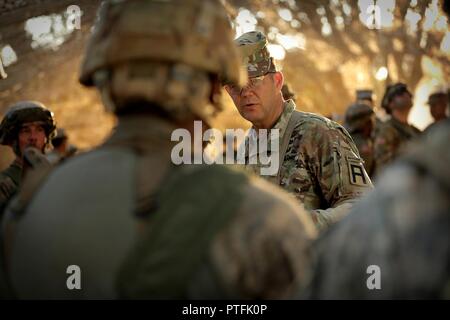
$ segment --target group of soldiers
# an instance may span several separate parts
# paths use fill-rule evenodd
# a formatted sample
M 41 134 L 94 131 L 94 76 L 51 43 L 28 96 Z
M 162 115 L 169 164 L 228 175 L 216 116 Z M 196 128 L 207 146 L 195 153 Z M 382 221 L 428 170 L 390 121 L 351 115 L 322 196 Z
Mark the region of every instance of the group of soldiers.
M 381 172 L 384 168 L 401 154 L 408 143 L 412 143 L 421 135 L 421 131 L 412 125 L 408 123 L 408 117 L 413 105 L 412 95 L 405 84 L 401 83 L 398 83 L 388 86 L 382 99 L 381 106 L 388 118 L 383 122 L 374 110 L 374 104 L 371 90 L 357 90 L 356 95 L 356 102 L 348 107 L 345 114 L 345 127 L 351 135 L 364 161 L 367 172 L 373 178 Z M 449 97 L 448 92 L 440 90 L 429 95 L 428 103 L 433 121 L 423 132 L 428 133 L 435 126 L 448 118 L 446 112 L 449 102 Z
M 446 165 L 450 157 L 448 148 L 443 148 L 450 135 L 448 119 L 438 125 L 385 175 L 381 177 L 375 191 L 367 169 L 369 164 L 345 127 L 320 115 L 298 111 L 293 99 L 283 99 L 284 78 L 267 49 L 268 41 L 260 31 L 246 32 L 235 40 L 226 8 L 221 1 L 183 0 L 131 0 L 127 1 L 105 1 L 101 7 L 81 66 L 80 83 L 98 88 L 106 109 L 117 114 L 118 125 L 105 143 L 93 150 L 60 162 L 51 162 L 44 155 L 57 129 L 52 113 L 42 104 L 30 101 L 18 103 L 9 110 L 0 125 L 0 142 L 13 148 L 17 159 L 0 177 L 0 208 L 3 212 L 0 234 L 0 295 L 7 298 L 111 299 L 115 298 L 190 299 L 391 298 L 449 298 L 449 171 Z M 170 159 L 174 144 L 170 134 L 179 127 L 194 132 L 193 121 L 201 120 L 206 130 L 223 108 L 221 94 L 229 94 L 241 116 L 253 124 L 241 147 L 245 155 L 245 168 L 220 165 L 174 165 Z M 404 86 L 394 85 L 384 100 L 393 117 L 398 114 L 409 93 Z M 249 146 L 260 138 L 259 130 L 279 130 L 279 148 L 273 148 L 272 143 L 255 153 Z M 382 269 L 382 290 L 371 291 L 366 285 L 367 267 L 376 264 Z M 262 151 L 280 159 L 278 171 L 273 176 L 259 176 L 260 169 L 267 164 L 259 162 Z M 69 288 L 67 269 L 75 264 L 81 271 L 81 288 Z M 388 129 L 374 124 L 381 135 Z M 392 126 L 405 124 L 394 118 Z

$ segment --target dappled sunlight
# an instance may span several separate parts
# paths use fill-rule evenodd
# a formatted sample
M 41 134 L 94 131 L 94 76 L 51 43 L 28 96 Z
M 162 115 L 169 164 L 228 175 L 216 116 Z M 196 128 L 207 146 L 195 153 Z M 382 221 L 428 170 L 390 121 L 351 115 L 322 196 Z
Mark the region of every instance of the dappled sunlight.
M 414 105 L 409 116 L 409 121 L 420 129 L 426 128 L 433 120 L 430 114 L 428 105 L 427 104 L 428 96 L 433 93 L 438 92 L 446 92 L 448 88 L 448 75 L 445 75 L 438 62 L 426 56 L 422 58 L 421 66 L 423 70 L 424 76 L 418 84 L 414 94 Z
M 75 29 L 73 20 L 81 17 L 82 11 L 77 14 L 72 12 L 69 14 L 65 12 L 60 14 L 54 14 L 46 16 L 39 16 L 28 19 L 25 23 L 25 30 L 32 39 L 31 46 L 34 49 L 41 47 L 56 50 L 66 41 L 68 37 Z
M 17 62 L 19 60 L 18 59 L 17 55 L 13 49 L 10 45 L 7 45 L 2 48 L 0 53 L 1 55 L 1 59 L 4 67 L 7 67 Z

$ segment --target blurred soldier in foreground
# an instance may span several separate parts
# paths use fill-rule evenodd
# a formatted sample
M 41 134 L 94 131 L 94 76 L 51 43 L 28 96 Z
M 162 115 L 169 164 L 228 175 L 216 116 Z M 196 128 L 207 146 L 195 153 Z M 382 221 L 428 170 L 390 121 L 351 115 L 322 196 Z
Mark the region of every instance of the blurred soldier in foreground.
M 69 138 L 64 128 L 58 128 L 56 136 L 52 140 L 53 150 L 47 154 L 47 158 L 49 162 L 53 165 L 57 164 L 72 156 L 77 152 L 77 148 L 73 145 L 69 143 Z
M 428 131 L 441 121 L 446 119 L 449 117 L 446 113 L 447 108 L 449 104 L 449 95 L 443 92 L 437 92 L 432 94 L 431 94 L 428 99 L 428 104 L 430 108 L 430 112 L 434 120 L 434 122 L 427 127 L 425 131 Z
M 292 198 L 266 182 L 219 165 L 176 166 L 171 163 L 172 142 L 171 135 L 175 129 L 191 130 L 195 119 L 209 123 L 221 108 L 219 79 L 240 85 L 245 83 L 225 10 L 218 1 L 183 0 L 165 1 L 107 1 L 101 11 L 86 53 L 80 79 L 83 84 L 97 87 L 106 106 L 118 115 L 119 125 L 107 142 L 96 150 L 67 160 L 50 174 L 23 214 L 13 212 L 8 223 L 5 248 L 11 288 L 18 298 L 276 298 L 286 297 L 305 282 L 309 257 L 309 244 L 315 233 L 313 222 Z M 73 276 L 79 266 L 82 290 L 69 290 Z
M 10 146 L 13 150 L 16 156 L 15 160 L 7 169 L 0 173 L 0 217 L 7 204 L 20 187 L 22 179 L 24 163 L 24 153 L 27 148 L 32 147 L 39 152 L 44 152 L 54 134 L 56 127 L 53 115 L 42 103 L 31 101 L 24 101 L 14 104 L 9 108 L 0 124 L 0 144 Z
M 450 149 L 448 145 L 450 138 L 450 120 L 446 120 L 434 128 L 410 149 L 408 153 L 384 172 L 378 181 L 378 185 L 374 192 L 355 206 L 351 214 L 331 229 L 317 244 L 318 260 L 309 298 L 320 299 L 450 299 L 450 169 Z
M 405 84 L 400 83 L 388 86 L 382 101 L 382 106 L 391 117 L 378 128 L 374 144 L 374 150 L 376 173 L 380 173 L 380 170 L 398 156 L 407 142 L 419 136 L 420 132 L 419 130 L 407 122 L 408 116 L 413 105 L 412 99 L 412 95 Z
M 244 88 L 231 85 L 225 86 L 240 114 L 254 125 L 241 147 L 245 149 L 245 160 L 248 170 L 258 174 L 264 166 L 260 161 L 262 153 L 269 151 L 272 157 L 279 157 L 279 166 L 277 173 L 272 176 L 267 175 L 263 177 L 294 194 L 310 213 L 317 226 L 322 229 L 334 222 L 347 213 L 353 202 L 372 187 L 371 181 L 365 170 L 357 149 L 348 133 L 342 126 L 319 115 L 296 111 L 296 105 L 292 100 L 284 101 L 281 91 L 283 84 L 283 75 L 276 67 L 267 49 L 267 40 L 264 34 L 258 31 L 245 33 L 235 40 L 244 55 L 249 81 Z M 279 152 L 271 148 L 272 142 L 255 152 L 249 146 L 258 144 L 260 129 L 270 129 L 279 130 Z
M 370 106 L 359 103 L 351 105 L 346 111 L 345 116 L 345 122 L 344 126 L 348 131 L 352 137 L 359 151 L 359 153 L 363 159 L 365 168 L 368 174 L 372 177 L 374 166 L 372 133 L 375 125 L 375 114 Z

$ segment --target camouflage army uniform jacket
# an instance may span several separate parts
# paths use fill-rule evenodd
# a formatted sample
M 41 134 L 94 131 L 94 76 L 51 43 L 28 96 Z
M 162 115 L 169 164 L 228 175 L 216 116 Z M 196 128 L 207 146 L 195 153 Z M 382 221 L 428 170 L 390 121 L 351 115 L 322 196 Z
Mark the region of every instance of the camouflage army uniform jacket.
M 374 144 L 374 155 L 376 164 L 375 164 L 377 172 L 397 157 L 401 152 L 401 150 L 408 141 L 417 137 L 420 135 L 420 131 L 412 125 L 404 124 L 392 117 L 382 124 L 377 133 Z
M 17 191 L 19 187 L 21 179 L 22 171 L 22 165 L 18 161 L 14 161 L 7 169 L 0 173 L 0 217 L 7 204 Z
M 350 210 L 352 203 L 364 193 L 372 188 L 372 184 L 357 150 L 351 137 L 343 127 L 336 123 L 316 114 L 301 112 L 300 120 L 295 126 L 288 145 L 285 156 L 281 164 L 279 185 L 294 195 L 312 215 L 313 220 L 320 229 L 338 220 Z M 286 130 L 289 120 L 295 109 L 295 103 L 289 99 L 285 104 L 283 113 L 272 129 L 279 129 L 281 141 Z M 245 148 L 247 169 L 259 175 L 261 164 L 251 165 L 251 157 L 258 156 L 249 152 L 250 139 L 257 139 L 255 134 L 249 134 L 241 148 Z M 265 178 L 274 181 L 272 176 L 261 176 Z M 271 154 L 275 154 L 276 150 L 270 150 Z

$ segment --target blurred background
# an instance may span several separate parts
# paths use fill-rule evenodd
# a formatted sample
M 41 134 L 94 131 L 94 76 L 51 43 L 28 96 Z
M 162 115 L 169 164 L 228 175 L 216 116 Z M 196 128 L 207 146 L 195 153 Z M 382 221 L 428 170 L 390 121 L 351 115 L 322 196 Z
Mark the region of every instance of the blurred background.
M 430 93 L 448 87 L 450 75 L 450 31 L 447 17 L 442 11 L 442 0 L 361 0 L 357 1 L 343 0 L 229 0 L 236 36 L 248 31 L 260 30 L 266 33 L 271 44 L 270 49 L 296 98 L 297 108 L 302 111 L 316 112 L 340 122 L 348 105 L 355 101 L 355 90 L 360 89 L 373 89 L 375 104 L 378 108 L 387 84 L 399 81 L 406 83 L 414 94 L 414 107 L 410 115 L 410 122 L 422 130 L 432 121 L 426 102 Z M 21 100 L 37 100 L 43 102 L 54 112 L 58 125 L 65 128 L 71 141 L 82 150 L 87 150 L 101 143 L 108 135 L 115 123 L 115 117 L 105 113 L 95 90 L 83 88 L 78 82 L 78 73 L 87 38 L 95 19 L 100 0 L 0 0 L 0 120 L 9 105 Z M 249 124 L 241 119 L 228 98 L 226 111 L 217 120 L 216 128 L 248 128 Z M 0 147 L 0 171 L 14 158 L 9 148 Z

